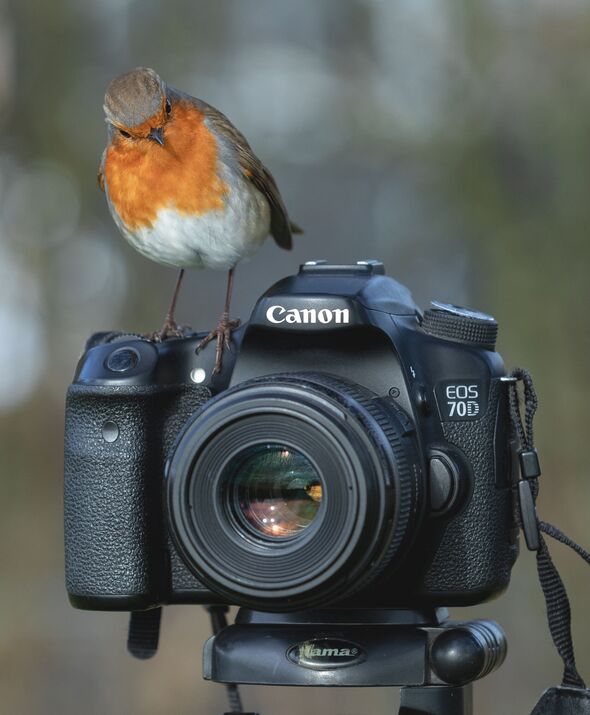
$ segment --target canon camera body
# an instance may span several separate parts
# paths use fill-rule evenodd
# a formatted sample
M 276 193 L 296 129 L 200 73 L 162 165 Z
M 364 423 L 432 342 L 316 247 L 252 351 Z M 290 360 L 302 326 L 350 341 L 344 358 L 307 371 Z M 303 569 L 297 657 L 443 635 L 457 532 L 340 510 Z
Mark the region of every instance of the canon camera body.
M 67 587 L 71 602 L 78 608 L 135 611 L 170 603 L 235 604 L 263 611 L 289 611 L 325 607 L 410 608 L 477 604 L 506 588 L 518 548 L 514 510 L 507 391 L 503 362 L 494 348 L 498 324 L 489 316 L 437 302 L 422 315 L 406 288 L 385 274 L 381 263 L 366 260 L 354 265 L 304 264 L 297 275 L 278 282 L 259 299 L 248 322 L 234 332 L 219 375 L 212 376 L 214 346 L 197 353 L 198 334 L 157 343 L 131 335 L 102 333 L 91 338 L 68 391 L 65 442 L 65 522 Z

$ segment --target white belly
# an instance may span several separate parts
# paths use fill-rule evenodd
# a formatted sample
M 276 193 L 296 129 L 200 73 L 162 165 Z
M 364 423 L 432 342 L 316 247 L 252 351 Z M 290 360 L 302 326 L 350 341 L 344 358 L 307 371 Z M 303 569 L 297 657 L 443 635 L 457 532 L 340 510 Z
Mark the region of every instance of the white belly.
M 112 205 L 110 210 L 122 234 L 135 249 L 148 258 L 165 265 L 180 268 L 188 267 L 227 270 L 255 252 L 270 232 L 270 208 L 266 199 L 250 182 L 241 178 L 237 182 L 235 175 L 227 183 L 231 187 L 230 192 L 225 198 L 224 208 L 196 216 L 179 213 L 174 207 L 160 209 L 152 226 L 130 231 L 122 223 Z

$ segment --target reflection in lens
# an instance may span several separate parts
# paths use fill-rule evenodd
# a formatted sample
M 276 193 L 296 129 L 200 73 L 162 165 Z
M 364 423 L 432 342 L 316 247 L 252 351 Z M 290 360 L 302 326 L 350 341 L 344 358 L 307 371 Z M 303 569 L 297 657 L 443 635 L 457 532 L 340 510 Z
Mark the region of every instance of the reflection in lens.
M 322 484 L 317 470 L 305 455 L 287 446 L 278 444 L 264 444 L 248 447 L 233 458 L 227 466 L 227 483 L 234 507 L 245 521 L 262 535 L 278 538 L 290 537 L 304 531 L 316 516 L 322 503 Z

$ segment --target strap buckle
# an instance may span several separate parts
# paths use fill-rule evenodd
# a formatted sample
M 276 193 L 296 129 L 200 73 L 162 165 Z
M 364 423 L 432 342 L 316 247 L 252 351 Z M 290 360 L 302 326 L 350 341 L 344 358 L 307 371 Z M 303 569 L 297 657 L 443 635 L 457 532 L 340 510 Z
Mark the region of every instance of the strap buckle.
M 540 533 L 538 523 L 538 518 L 530 481 L 522 478 L 518 483 L 519 507 L 520 511 L 521 523 L 524 534 L 527 547 L 530 551 L 538 551 L 540 547 Z

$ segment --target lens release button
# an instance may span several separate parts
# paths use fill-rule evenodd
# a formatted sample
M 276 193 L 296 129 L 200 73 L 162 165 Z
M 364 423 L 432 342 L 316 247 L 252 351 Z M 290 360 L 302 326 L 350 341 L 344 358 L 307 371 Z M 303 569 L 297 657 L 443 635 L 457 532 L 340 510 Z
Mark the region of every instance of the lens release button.
M 429 464 L 430 488 L 430 501 L 431 509 L 438 514 L 448 509 L 455 499 L 458 485 L 457 472 L 453 464 L 443 456 L 438 455 L 431 457 Z

